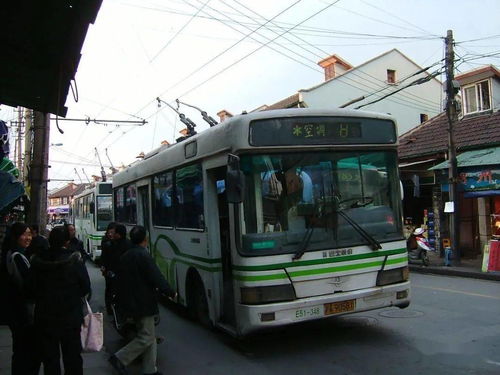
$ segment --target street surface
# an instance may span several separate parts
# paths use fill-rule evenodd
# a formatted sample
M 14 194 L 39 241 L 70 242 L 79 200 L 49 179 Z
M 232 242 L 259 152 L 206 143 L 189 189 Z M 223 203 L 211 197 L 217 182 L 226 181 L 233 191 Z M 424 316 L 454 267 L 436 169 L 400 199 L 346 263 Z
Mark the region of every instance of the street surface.
M 179 311 L 161 306 L 161 321 L 157 333 L 165 336 L 166 342 L 158 346 L 160 369 L 165 374 L 236 374 L 240 375 L 313 374 L 399 374 L 467 374 L 500 375 L 500 282 L 452 277 L 425 275 L 412 273 L 412 305 L 406 309 L 391 308 L 297 325 L 259 334 L 241 341 L 233 339 L 222 332 L 206 329 L 190 321 Z M 92 279 L 94 291 L 93 305 L 103 311 L 103 280 L 96 266 L 89 262 L 88 267 Z M 105 347 L 110 353 L 116 350 L 124 343 L 108 323 L 105 332 Z M 136 365 L 131 368 L 131 374 L 140 374 L 140 367 Z

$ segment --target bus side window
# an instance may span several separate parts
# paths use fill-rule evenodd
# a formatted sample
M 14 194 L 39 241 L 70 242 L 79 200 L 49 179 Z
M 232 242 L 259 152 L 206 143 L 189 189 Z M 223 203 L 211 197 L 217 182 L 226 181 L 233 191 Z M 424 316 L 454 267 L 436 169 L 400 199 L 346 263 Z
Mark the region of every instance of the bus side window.
M 205 225 L 204 220 L 203 182 L 203 178 L 201 165 L 193 165 L 176 170 L 176 191 L 178 196 L 178 200 L 176 210 L 177 215 L 176 226 L 180 228 L 188 228 L 203 229 Z

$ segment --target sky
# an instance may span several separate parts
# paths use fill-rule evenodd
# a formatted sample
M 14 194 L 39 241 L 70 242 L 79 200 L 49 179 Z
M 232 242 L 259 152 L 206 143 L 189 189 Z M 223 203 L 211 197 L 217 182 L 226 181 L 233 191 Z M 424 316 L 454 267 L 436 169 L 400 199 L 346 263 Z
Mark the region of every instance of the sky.
M 174 111 L 164 104 L 158 107 L 157 97 L 176 107 L 176 99 L 204 110 L 217 119 L 216 113 L 223 109 L 235 114 L 252 110 L 264 104 L 270 104 L 323 81 L 324 75 L 317 62 L 330 55 L 337 54 L 354 67 L 395 47 L 422 67 L 440 61 L 444 56 L 444 40 L 447 30 L 454 30 L 457 74 L 488 64 L 500 66 L 500 27 L 498 20 L 500 0 L 485 0 L 478 2 L 463 0 L 234 0 L 103 0 L 96 22 L 89 27 L 75 81 L 75 95 L 69 92 L 66 103 L 68 110 L 67 118 L 91 120 L 87 123 L 60 119 L 59 124 L 65 134 L 57 132 L 55 121 L 51 123 L 49 189 L 66 184 L 63 180 L 86 181 L 85 176 L 98 175 L 100 169 L 95 147 L 107 171 L 110 164 L 106 152 L 114 166 L 129 165 L 142 152 L 146 153 L 159 146 L 164 139 L 173 144 L 183 126 Z M 196 110 L 182 105 L 179 110 L 196 123 L 198 132 L 209 127 Z M 7 122 L 16 116 L 10 107 L 0 105 L 0 118 Z M 137 120 L 137 124 L 113 122 Z

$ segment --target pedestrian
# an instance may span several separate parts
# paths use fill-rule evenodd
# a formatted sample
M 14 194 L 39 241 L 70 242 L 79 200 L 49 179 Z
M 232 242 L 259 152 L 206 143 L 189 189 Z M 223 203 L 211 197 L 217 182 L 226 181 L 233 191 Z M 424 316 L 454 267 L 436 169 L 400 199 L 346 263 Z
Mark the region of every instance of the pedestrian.
M 76 237 L 76 230 L 74 225 L 69 223 L 70 224 L 64 224 L 64 226 L 68 232 L 70 240 L 69 241 L 68 249 L 73 252 L 79 252 L 81 255 L 82 262 L 85 263 L 88 257 L 88 255 L 85 250 L 84 247 L 83 242 Z
M 47 239 L 39 233 L 39 224 L 30 224 L 30 228 L 32 236 L 32 240 L 31 243 L 26 250 L 26 257 L 29 259 L 35 254 L 42 252 L 47 250 L 49 246 Z
M 55 227 L 49 235 L 49 249 L 43 253 L 37 254 L 32 258 L 32 266 L 29 273 L 27 287 L 29 294 L 33 296 L 35 303 L 34 321 L 38 337 L 38 343 L 44 368 L 45 374 L 56 375 L 61 375 L 60 360 L 60 351 L 62 354 L 65 374 L 78 375 L 83 375 L 83 362 L 81 354 L 82 349 L 80 336 L 81 326 L 83 322 L 83 311 L 84 297 L 90 293 L 90 279 L 80 253 L 68 249 L 70 238 L 67 228 L 63 227 Z
M 12 375 L 24 375 L 39 374 L 40 362 L 37 351 L 33 321 L 33 311 L 32 304 L 26 297 L 24 290 L 28 276 L 30 264 L 25 256 L 26 248 L 31 244 L 31 232 L 29 227 L 23 223 L 16 222 L 11 226 L 2 246 L 0 273 L 0 282 L 3 287 L 1 299 L 4 318 L 10 329 L 12 338 L 12 360 L 11 365 Z
M 117 223 L 113 222 L 108 224 L 104 237 L 101 242 L 101 272 L 105 279 L 105 300 L 106 310 L 109 316 L 113 314 L 111 305 L 113 297 L 112 282 L 111 278 L 107 276 L 107 271 L 110 267 L 113 251 L 113 244 L 114 240 L 115 230 Z
M 135 323 L 137 332 L 135 337 L 125 346 L 110 357 L 109 361 L 120 375 L 127 375 L 126 366 L 138 357 L 142 355 L 142 373 L 149 375 L 161 375 L 156 366 L 157 350 L 157 344 L 155 332 L 155 316 L 159 314 L 158 305 L 156 298 L 157 290 L 171 298 L 175 298 L 177 294 L 169 285 L 154 262 L 146 247 L 148 242 L 145 228 L 141 226 L 135 226 L 129 234 L 133 247 L 127 250 L 120 258 L 117 287 L 118 305 L 124 315 L 133 319 Z

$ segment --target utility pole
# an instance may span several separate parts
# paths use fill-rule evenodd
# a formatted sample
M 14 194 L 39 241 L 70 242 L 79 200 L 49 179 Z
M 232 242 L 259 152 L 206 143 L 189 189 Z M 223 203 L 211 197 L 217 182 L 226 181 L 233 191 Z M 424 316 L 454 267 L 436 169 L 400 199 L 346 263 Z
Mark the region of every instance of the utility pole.
M 459 198 L 457 188 L 457 161 L 453 127 L 457 121 L 458 117 L 457 110 L 457 104 L 455 100 L 455 95 L 459 87 L 454 80 L 454 52 L 453 45 L 454 43 L 452 30 L 448 30 L 445 41 L 446 47 L 445 61 L 446 67 L 446 91 L 447 95 L 446 104 L 446 111 L 448 122 L 448 149 L 449 171 L 449 200 L 454 204 L 453 212 L 450 213 L 450 225 L 451 243 L 453 255 L 453 265 L 460 265 L 459 234 Z
M 38 224 L 42 231 L 45 229 L 47 220 L 47 192 L 49 148 L 50 124 L 50 114 L 36 111 L 34 116 L 33 137 L 33 156 L 31 162 L 31 178 L 30 201 L 30 206 L 28 218 L 29 222 Z
M 17 147 L 16 145 L 17 153 L 17 167 L 19 171 L 20 175 L 19 177 L 21 181 L 23 178 L 24 173 L 23 175 L 24 168 L 23 170 L 22 153 L 22 148 L 23 118 L 23 112 L 24 112 L 22 107 L 18 107 L 18 113 L 17 134 L 17 143 L 16 141 Z
M 32 157 L 32 130 L 33 123 L 32 125 L 32 120 L 33 110 L 26 108 L 25 113 L 25 128 L 24 141 L 25 139 L 24 146 L 24 159 L 23 178 L 25 190 L 28 197 L 30 193 L 30 169 Z

